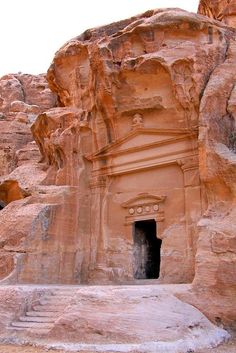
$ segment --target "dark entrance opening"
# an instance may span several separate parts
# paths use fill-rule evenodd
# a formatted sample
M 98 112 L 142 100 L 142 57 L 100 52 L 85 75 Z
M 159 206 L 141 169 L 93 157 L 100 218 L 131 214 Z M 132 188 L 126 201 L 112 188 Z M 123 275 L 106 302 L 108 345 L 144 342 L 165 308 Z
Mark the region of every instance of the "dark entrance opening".
M 1 200 L 0 201 L 0 210 L 1 210 L 6 206 L 4 202 Z
M 162 240 L 156 237 L 156 223 L 154 219 L 150 220 L 136 221 L 133 227 L 133 233 L 134 247 L 133 251 L 134 259 L 134 278 L 139 279 L 156 279 L 159 277 L 161 256 L 160 253 Z

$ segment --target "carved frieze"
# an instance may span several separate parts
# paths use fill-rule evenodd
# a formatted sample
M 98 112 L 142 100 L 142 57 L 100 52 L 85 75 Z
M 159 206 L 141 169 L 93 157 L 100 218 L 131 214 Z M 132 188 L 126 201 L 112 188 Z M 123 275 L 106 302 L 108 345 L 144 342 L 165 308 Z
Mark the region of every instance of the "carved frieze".
M 161 205 L 164 201 L 166 198 L 166 196 L 160 196 L 152 195 L 148 193 L 141 193 L 136 196 L 136 197 L 129 200 L 121 204 L 122 207 L 126 208 L 127 211 L 126 222 L 130 223 L 136 220 L 145 219 L 150 219 L 152 218 L 157 220 L 155 221 L 163 221 L 164 219 L 164 212 L 162 209 Z

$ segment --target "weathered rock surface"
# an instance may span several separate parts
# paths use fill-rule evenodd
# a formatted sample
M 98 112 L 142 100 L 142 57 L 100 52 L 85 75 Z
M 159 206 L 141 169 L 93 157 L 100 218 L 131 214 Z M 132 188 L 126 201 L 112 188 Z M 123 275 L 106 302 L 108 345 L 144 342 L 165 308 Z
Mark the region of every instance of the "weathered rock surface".
M 169 204 L 170 213 L 166 217 L 166 225 L 159 224 L 159 235 L 162 240 L 162 260 L 160 280 L 170 282 L 187 282 L 192 280 L 194 273 L 194 256 L 196 252 L 197 235 L 196 224 L 205 208 L 204 199 L 200 202 L 197 161 L 194 143 L 194 134 L 197 130 L 200 101 L 206 84 L 214 68 L 224 62 L 229 42 L 234 36 L 233 31 L 218 23 L 178 10 L 159 10 L 150 12 L 127 21 L 97 29 L 90 30 L 69 42 L 59 50 L 48 73 L 49 86 L 58 94 L 60 103 L 66 107 L 49 111 L 40 115 L 31 129 L 44 158 L 50 166 L 47 176 L 46 183 L 61 185 L 66 184 L 79 186 L 80 204 L 94 205 L 92 218 L 80 208 L 81 215 L 78 224 L 78 232 L 83 228 L 88 233 L 85 223 L 90 224 L 93 229 L 89 236 L 92 242 L 88 245 L 84 238 L 80 256 L 83 252 L 83 278 L 114 281 L 117 277 L 124 281 L 130 278 L 132 253 L 130 234 L 119 224 L 122 220 L 105 219 L 106 207 L 101 220 L 99 206 L 102 202 L 117 215 L 121 210 L 114 205 L 137 195 L 131 177 L 120 177 L 120 183 L 126 183 L 119 189 L 108 184 L 117 182 L 109 175 L 115 167 L 115 162 L 109 160 L 109 152 L 116 156 L 115 145 L 116 141 L 120 142 L 133 130 L 137 135 L 145 135 L 145 129 L 159 129 L 160 133 L 170 127 L 179 131 L 184 129 L 192 134 L 192 155 L 182 160 L 180 154 L 177 159 L 185 179 L 185 202 L 182 197 L 181 183 L 174 185 L 175 197 L 179 205 L 186 202 L 192 210 L 175 215 L 176 206 Z M 166 188 L 174 187 L 164 183 L 159 189 L 154 185 L 147 187 L 146 179 L 151 178 L 148 173 L 136 177 L 144 181 L 136 188 L 148 193 L 155 192 L 161 195 L 167 193 Z M 96 162 L 94 158 L 104 149 L 104 169 L 106 164 L 111 171 L 95 172 L 99 165 L 99 154 Z M 106 197 L 106 192 L 123 194 L 113 201 Z M 126 233 L 127 240 L 115 237 L 115 232 Z M 180 220 L 184 216 L 187 235 L 180 237 L 185 231 Z M 165 172 L 177 176 L 179 172 L 173 169 Z M 123 253 L 124 257 L 116 249 L 119 241 L 119 248 L 126 249 Z M 94 197 L 90 194 L 89 186 L 96 189 Z M 123 164 L 128 159 L 124 155 Z M 113 223 L 117 229 L 112 230 Z M 110 229 L 109 237 L 106 230 Z M 126 250 L 130 255 L 127 259 Z M 102 196 L 95 196 L 97 192 Z M 174 197 L 169 194 L 168 199 Z M 158 184 L 162 185 L 161 179 Z
M 30 195 L 31 194 L 27 193 L 24 189 L 21 189 L 17 181 L 15 180 L 6 180 L 0 184 L 0 198 L 2 202 L 6 205 L 13 201 L 21 199 Z
M 229 26 L 236 28 L 236 4 L 234 0 L 200 0 L 199 8 L 198 11 L 199 13 L 209 17 L 223 22 Z
M 13 286 L 0 288 L 0 308 L 2 304 L 2 298 L 7 297 L 9 304 L 9 308 L 3 307 L 2 315 L 4 323 L 15 315 L 14 320 L 18 317 L 23 315 L 21 309 L 30 310 L 31 306 L 35 306 L 40 294 L 56 291 L 64 293 L 64 298 L 70 291 L 74 293 L 55 323 L 48 325 L 41 323 L 41 327 L 51 327 L 44 334 L 34 329 L 34 325 L 25 325 L 31 327 L 23 331 L 18 329 L 18 338 L 16 338 L 13 325 L 9 330 L 6 337 L 6 331 L 2 331 L 1 340 L 7 337 L 7 342 L 26 342 L 37 343 L 48 347 L 63 348 L 67 350 L 97 352 L 141 352 L 146 353 L 155 352 L 186 353 L 197 349 L 213 347 L 228 338 L 228 333 L 212 324 L 195 308 L 178 300 L 175 295 L 178 291 L 186 291 L 186 286 L 160 286 L 129 286 L 57 287 L 43 287 L 19 286 L 15 291 Z M 50 305 L 56 307 L 60 303 L 55 301 L 56 296 L 50 296 Z M 25 295 L 28 304 L 22 305 L 22 299 Z M 39 322 L 34 324 L 39 326 Z M 10 298 L 14 298 L 13 302 Z
M 56 106 L 56 97 L 50 90 L 44 75 L 40 75 L 36 76 L 23 74 L 4 75 L 0 80 L 0 164 L 0 176 L 6 175 L 15 169 L 18 165 L 22 164 L 21 151 L 22 147 L 24 149 L 25 153 L 24 159 L 32 161 L 31 147 L 27 158 L 27 144 L 33 141 L 32 135 L 30 129 L 31 124 L 33 123 L 39 113 L 45 110 Z M 40 157 L 37 147 L 35 152 L 37 161 Z
M 195 299 L 199 308 L 216 320 L 221 320 L 221 312 L 224 311 L 224 320 L 235 326 L 235 313 L 233 309 L 236 304 L 236 239 L 235 218 L 236 214 L 235 199 L 236 172 L 235 137 L 235 103 L 234 96 L 236 77 L 236 49 L 235 42 L 231 42 L 228 51 L 225 62 L 217 67 L 211 76 L 207 85 L 201 102 L 199 120 L 199 161 L 200 177 L 203 183 L 208 203 L 208 208 L 199 224 L 199 236 L 197 248 L 194 284 L 197 295 Z M 207 298 L 210 294 L 212 302 L 207 306 Z
M 16 269 L 17 260 L 23 253 L 19 245 L 22 239 L 27 238 L 30 227 L 34 227 L 33 222 L 36 213 L 33 205 L 28 214 L 22 211 L 21 205 L 25 205 L 24 199 L 31 195 L 35 186 L 41 182 L 46 176 L 43 165 L 39 163 L 41 157 L 38 147 L 34 141 L 30 128 L 39 113 L 46 109 L 54 107 L 57 101 L 56 97 L 50 90 L 44 75 L 33 76 L 33 75 L 16 74 L 3 76 L 0 80 L 0 195 L 1 209 L 8 205 L 1 213 L 1 230 L 0 261 L 1 271 L 0 275 L 1 279 L 7 278 L 9 274 L 14 272 Z M 32 251 L 29 245 L 28 252 Z M 18 202 L 15 203 L 16 200 L 23 200 Z
M 192 292 L 182 294 L 184 299 L 200 308 L 211 320 L 232 325 L 236 317 L 231 305 L 236 296 L 235 202 L 236 100 L 236 48 L 234 22 L 234 7 L 231 2 L 202 1 L 199 8 L 200 16 L 178 9 L 154 10 L 114 24 L 89 30 L 66 43 L 56 54 L 47 76 L 50 91 L 43 76 L 15 75 L 4 76 L 0 81 L 0 110 L 1 146 L 0 165 L 2 185 L 9 180 L 17 184 L 22 193 L 10 201 L 2 197 L 5 207 L 0 214 L 0 275 L 3 283 L 134 283 L 144 279 L 158 279 L 159 283 L 193 283 Z M 72 323 L 72 319 L 64 317 L 60 324 L 70 326 L 71 340 L 79 332 L 84 335 L 87 327 L 84 322 Z M 63 334 L 59 324 L 54 336 Z M 210 294 L 213 305 L 205 305 Z M 89 330 L 88 339 L 94 339 L 93 334 Z

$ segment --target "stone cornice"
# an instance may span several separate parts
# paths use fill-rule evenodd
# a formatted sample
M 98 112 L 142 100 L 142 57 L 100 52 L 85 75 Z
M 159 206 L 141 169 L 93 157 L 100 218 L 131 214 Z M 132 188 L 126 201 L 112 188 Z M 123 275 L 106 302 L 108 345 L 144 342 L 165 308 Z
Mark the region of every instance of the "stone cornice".
M 129 133 L 124 137 L 109 145 L 105 147 L 99 151 L 93 154 L 86 156 L 87 160 L 96 160 L 103 159 L 108 157 L 117 155 L 126 154 L 150 148 L 150 147 L 159 146 L 172 143 L 176 141 L 196 138 L 198 132 L 190 132 L 189 130 L 183 129 L 175 130 L 177 129 L 151 129 L 139 128 L 134 130 Z M 126 142 L 137 136 L 142 134 L 159 135 L 171 135 L 173 136 L 160 141 L 156 141 L 151 143 L 125 148 L 121 150 L 116 151 L 116 149 Z

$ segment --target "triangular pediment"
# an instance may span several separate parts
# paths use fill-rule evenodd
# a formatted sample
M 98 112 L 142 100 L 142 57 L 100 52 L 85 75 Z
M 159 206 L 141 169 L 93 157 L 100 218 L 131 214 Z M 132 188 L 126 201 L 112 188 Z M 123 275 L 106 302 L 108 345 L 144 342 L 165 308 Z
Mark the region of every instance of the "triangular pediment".
M 176 137 L 172 135 L 167 133 L 158 133 L 154 131 L 147 131 L 143 131 L 138 133 L 131 136 L 123 141 L 117 146 L 116 147 L 116 151 L 120 151 L 132 148 L 139 147 L 143 145 L 154 144 L 152 143 L 163 142 L 174 138 Z
M 159 203 L 164 201 L 166 197 L 166 196 L 161 195 L 161 196 L 154 195 L 147 193 L 140 193 L 135 197 L 126 201 L 127 202 L 122 203 L 122 207 L 127 208 L 139 206 L 148 205 L 159 204 Z
M 92 159 L 95 158 L 100 158 L 107 155 L 115 153 L 119 153 L 127 151 L 128 152 L 134 150 L 140 149 L 156 144 L 156 145 L 160 144 L 172 143 L 179 138 L 188 137 L 191 135 L 189 132 L 183 129 L 179 130 L 167 129 L 151 129 L 139 128 L 132 131 L 122 138 L 119 139 L 115 142 L 106 147 L 89 157 Z

